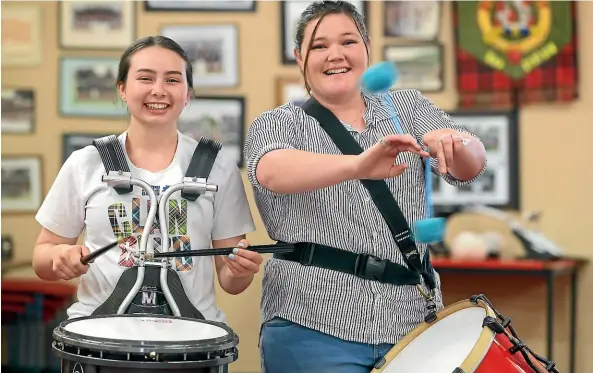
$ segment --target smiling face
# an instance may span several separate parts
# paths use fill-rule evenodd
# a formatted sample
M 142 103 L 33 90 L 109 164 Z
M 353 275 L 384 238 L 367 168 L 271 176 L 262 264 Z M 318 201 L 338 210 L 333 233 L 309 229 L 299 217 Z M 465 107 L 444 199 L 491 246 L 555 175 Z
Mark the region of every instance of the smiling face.
M 315 96 L 334 99 L 360 92 L 359 83 L 360 78 L 368 66 L 369 58 L 365 42 L 357 26 L 351 17 L 343 13 L 327 14 L 320 19 L 313 20 L 305 27 L 304 37 L 300 54 L 295 49 L 295 55 L 298 63 L 305 76 L 306 80 Z
M 121 97 L 126 102 L 133 121 L 147 125 L 168 125 L 175 124 L 182 112 L 190 97 L 186 74 L 186 64 L 183 58 L 174 51 L 156 46 L 152 46 L 136 51 L 131 57 L 127 77 L 124 84 L 120 82 L 118 86 Z

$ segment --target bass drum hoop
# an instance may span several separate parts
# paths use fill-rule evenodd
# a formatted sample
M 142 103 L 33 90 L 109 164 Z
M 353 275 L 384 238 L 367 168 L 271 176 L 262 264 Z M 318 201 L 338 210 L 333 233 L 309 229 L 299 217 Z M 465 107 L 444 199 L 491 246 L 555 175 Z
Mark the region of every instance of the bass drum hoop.
M 57 327 L 53 330 L 54 348 L 61 352 L 60 344 L 68 346 L 91 350 L 95 351 L 122 352 L 134 354 L 142 354 L 153 352 L 160 354 L 179 354 L 212 352 L 226 350 L 235 347 L 238 343 L 238 336 L 225 324 L 219 322 L 172 316 L 145 314 L 124 314 L 116 315 L 86 316 L 64 321 Z M 65 330 L 66 326 L 71 323 L 90 319 L 111 318 L 115 316 L 119 318 L 123 317 L 138 318 L 136 317 L 149 318 L 159 318 L 177 320 L 183 320 L 212 325 L 222 328 L 227 332 L 227 336 L 221 337 L 198 340 L 190 340 L 181 342 L 167 341 L 153 341 L 118 339 L 95 337 L 91 337 Z
M 371 373 L 378 373 L 383 372 L 392 361 L 415 339 L 437 322 L 458 311 L 472 307 L 478 307 L 483 308 L 486 312 L 485 317 L 497 318 L 494 310 L 481 300 L 476 301 L 480 304 L 472 303 L 469 299 L 456 302 L 438 312 L 436 321 L 429 323 L 424 322 L 415 328 L 403 338 L 384 356 L 385 362 L 381 368 L 377 369 L 373 369 Z M 471 373 L 475 371 L 485 356 L 494 340 L 496 335 L 492 330 L 487 327 L 482 327 L 482 331 L 476 343 L 462 363 L 459 367 L 463 373 Z

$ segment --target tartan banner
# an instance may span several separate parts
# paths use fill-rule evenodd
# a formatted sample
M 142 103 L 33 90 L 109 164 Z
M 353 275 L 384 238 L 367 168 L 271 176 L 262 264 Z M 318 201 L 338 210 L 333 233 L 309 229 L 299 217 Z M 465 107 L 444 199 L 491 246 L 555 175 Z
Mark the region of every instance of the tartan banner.
M 463 1 L 454 3 L 453 9 L 456 43 L 457 86 L 459 95 L 459 107 L 464 108 L 502 108 L 506 109 L 520 105 L 541 102 L 567 102 L 576 99 L 578 78 L 576 49 L 577 41 L 576 28 L 575 1 Z

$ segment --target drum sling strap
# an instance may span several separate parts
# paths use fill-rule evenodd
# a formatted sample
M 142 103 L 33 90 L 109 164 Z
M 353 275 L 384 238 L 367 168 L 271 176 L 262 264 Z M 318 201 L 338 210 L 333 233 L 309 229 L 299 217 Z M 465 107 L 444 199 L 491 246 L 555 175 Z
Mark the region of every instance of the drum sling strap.
M 360 180 L 370 194 L 375 204 L 385 220 L 394 238 L 408 268 L 387 260 L 364 254 L 357 254 L 331 247 L 309 243 L 296 244 L 293 253 L 275 255 L 275 257 L 300 262 L 306 265 L 316 265 L 322 267 L 352 274 L 365 278 L 398 285 L 421 284 L 421 276 L 432 292 L 436 287 L 433 268 L 430 262 L 428 249 L 422 262 L 407 221 L 384 180 Z M 335 115 L 312 97 L 302 107 L 306 113 L 316 119 L 344 155 L 358 155 L 364 151 Z M 436 318 L 434 303 L 430 302 L 428 319 Z
M 167 315 L 173 314 L 165 298 L 160 285 L 160 266 L 146 265 L 144 279 L 141 289 L 132 301 L 126 312 L 127 314 L 140 313 Z M 206 138 L 202 138 L 196 148 L 184 177 L 207 179 L 209 175 L 220 148 L 219 144 Z M 98 150 L 107 173 L 114 171 L 130 172 L 121 144 L 115 135 L 110 135 L 93 141 L 93 144 Z M 94 311 L 92 315 L 99 315 L 116 314 L 119 307 L 133 287 L 137 277 L 138 267 L 134 266 L 124 271 L 119 280 L 114 290 L 107 300 Z M 205 319 L 201 312 L 195 308 L 187 296 L 177 272 L 168 268 L 167 279 L 171 293 L 177 304 L 182 317 Z M 182 193 L 182 197 L 194 202 L 200 194 Z M 121 189 L 114 188 L 120 195 L 130 193 L 132 189 Z

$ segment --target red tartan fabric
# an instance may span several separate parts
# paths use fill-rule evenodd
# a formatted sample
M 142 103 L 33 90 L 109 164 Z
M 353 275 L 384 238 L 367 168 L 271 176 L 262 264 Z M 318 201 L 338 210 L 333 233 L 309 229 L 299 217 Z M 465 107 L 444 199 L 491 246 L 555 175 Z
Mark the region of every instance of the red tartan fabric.
M 515 80 L 483 63 L 456 45 L 456 52 L 457 87 L 459 95 L 459 108 L 490 109 L 506 109 L 527 104 L 546 102 L 570 102 L 578 97 L 578 71 L 576 47 L 578 39 L 576 28 L 576 5 L 573 0 L 571 10 L 573 21 L 573 37 L 571 43 L 567 44 L 555 57 L 536 68 L 522 79 Z M 459 34 L 459 26 L 457 9 L 454 5 L 453 15 L 454 19 L 455 35 Z

